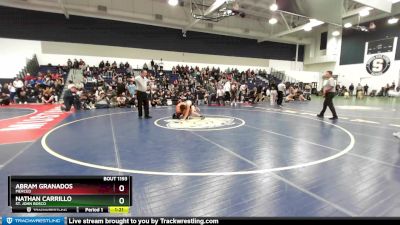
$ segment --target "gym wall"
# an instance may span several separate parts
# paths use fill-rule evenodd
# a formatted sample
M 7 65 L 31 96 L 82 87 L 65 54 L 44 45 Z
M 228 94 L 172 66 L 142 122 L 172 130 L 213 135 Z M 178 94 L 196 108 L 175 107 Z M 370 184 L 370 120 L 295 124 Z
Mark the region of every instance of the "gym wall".
M 155 50 L 121 47 L 60 42 L 38 41 L 0 38 L 0 49 L 2 49 L 0 56 L 0 68 L 3 68 L 0 74 L 0 78 L 13 78 L 26 64 L 27 60 L 36 54 L 40 65 L 45 65 L 49 64 L 56 65 L 65 65 L 68 59 L 83 59 L 89 66 L 98 65 L 101 60 L 107 60 L 111 63 L 115 61 L 119 64 L 121 62 L 129 62 L 133 68 L 142 68 L 145 63 L 149 64 L 152 59 L 158 64 L 162 58 L 165 69 L 170 70 L 173 66 L 180 65 L 207 67 L 219 67 L 224 70 L 228 68 L 236 68 L 240 70 L 254 69 L 252 70 L 273 68 L 276 70 L 301 70 L 303 66 L 302 62 L 297 63 L 292 61 L 260 59 L 256 58 L 238 57 L 178 52 Z
M 364 53 L 365 43 L 371 41 L 392 37 L 400 37 L 400 28 L 400 23 L 393 25 L 387 24 L 387 18 L 375 21 L 376 27 L 377 27 L 375 31 L 365 32 L 358 31 L 353 29 L 343 29 L 341 50 L 340 65 L 347 65 L 363 63 L 364 57 Z M 400 61 L 400 48 L 398 47 L 396 53 L 395 59 Z M 370 23 L 360 25 L 368 27 Z M 399 38 L 397 44 L 400 47 L 400 38 Z
M 49 13 L 5 7 L 0 7 L 0 37 L 11 39 L 21 39 L 48 42 L 63 42 L 58 46 L 65 47 L 65 43 L 84 44 L 102 46 L 109 46 L 129 48 L 133 53 L 109 57 L 115 57 L 146 60 L 153 59 L 175 62 L 212 63 L 226 65 L 229 61 L 231 65 L 240 65 L 266 67 L 271 67 L 275 65 L 280 69 L 293 69 L 293 63 L 296 53 L 296 45 L 271 42 L 258 43 L 256 40 L 196 32 L 187 32 L 187 38 L 182 37 L 181 31 L 174 29 L 93 18 L 74 16 L 67 19 L 61 14 Z M 35 52 L 39 54 L 63 54 L 71 56 L 77 55 L 98 56 L 104 56 L 107 52 L 96 53 L 92 52 L 81 53 L 75 48 L 70 48 L 76 52 L 70 51 L 65 53 L 59 52 Z M 4 77 L 13 77 L 22 67 L 17 67 L 0 75 Z M 300 65 L 296 65 L 296 68 L 302 68 L 302 64 L 304 52 L 304 46 L 299 47 L 299 57 Z M 21 58 L 30 57 L 30 51 L 28 55 L 21 54 Z M 48 61 L 57 65 L 61 58 L 56 58 L 57 62 Z M 47 44 L 38 43 L 41 47 L 46 48 Z M 47 59 L 44 56 L 40 63 L 44 63 Z M 37 44 L 34 43 L 32 49 L 37 49 Z M 12 46 L 17 46 L 15 42 Z M 4 55 L 6 59 L 7 51 Z M 68 47 L 63 50 L 71 49 Z
M 335 73 L 339 75 L 339 82 L 344 85 L 348 86 L 352 83 L 356 86 L 359 82 L 363 85 L 367 84 L 370 86 L 370 90 L 375 90 L 379 91 L 382 87 L 389 83 L 395 82 L 399 86 L 400 66 L 400 24 L 391 25 L 387 24 L 387 18 L 375 21 L 376 27 L 376 31 L 363 32 L 352 29 L 347 29 L 343 30 L 340 60 L 335 69 Z M 395 57 L 395 61 L 392 61 L 389 70 L 381 76 L 372 76 L 368 73 L 364 64 L 364 60 L 365 46 L 366 42 L 388 38 L 390 37 L 398 37 L 397 46 Z M 361 25 L 369 27 L 369 23 Z

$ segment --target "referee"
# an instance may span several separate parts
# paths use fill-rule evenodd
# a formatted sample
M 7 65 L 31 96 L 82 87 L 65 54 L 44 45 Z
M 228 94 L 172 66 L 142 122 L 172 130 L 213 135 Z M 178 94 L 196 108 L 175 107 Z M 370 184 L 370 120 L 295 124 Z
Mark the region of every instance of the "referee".
M 324 75 L 325 78 L 326 76 L 327 81 L 323 88 L 323 94 L 325 98 L 322 111 L 317 116 L 317 117 L 322 118 L 324 117 L 324 114 L 328 106 L 331 111 L 333 116 L 334 117 L 328 118 L 332 120 L 337 120 L 338 118 L 337 114 L 336 113 L 335 108 L 333 104 L 333 99 L 335 95 L 335 82 L 333 77 L 332 76 L 332 71 L 326 71 Z
M 135 77 L 137 95 L 138 107 L 138 116 L 140 120 L 142 117 L 142 109 L 144 105 L 145 119 L 149 119 L 153 118 L 149 115 L 149 100 L 146 92 L 147 90 L 149 80 L 147 78 L 147 70 L 143 69 L 145 70 L 142 70 L 140 76 Z

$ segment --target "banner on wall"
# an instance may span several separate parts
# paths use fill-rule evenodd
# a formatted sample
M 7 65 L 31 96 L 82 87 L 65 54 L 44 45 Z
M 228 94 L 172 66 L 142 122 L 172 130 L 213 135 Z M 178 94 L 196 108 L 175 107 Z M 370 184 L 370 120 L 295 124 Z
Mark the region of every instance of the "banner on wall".
M 367 42 L 366 42 L 364 58 L 364 65 L 366 66 L 366 70 L 370 75 L 375 76 L 381 76 L 388 73 L 395 59 L 395 56 L 397 44 L 397 37 L 389 38 Z

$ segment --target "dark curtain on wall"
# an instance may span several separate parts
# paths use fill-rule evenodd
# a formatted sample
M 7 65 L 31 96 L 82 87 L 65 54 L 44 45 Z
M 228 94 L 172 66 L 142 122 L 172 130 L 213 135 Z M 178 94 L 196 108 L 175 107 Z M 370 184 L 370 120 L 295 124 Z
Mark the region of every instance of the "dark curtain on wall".
M 269 42 L 258 43 L 257 40 L 218 35 L 196 32 L 188 32 L 186 38 L 182 37 L 181 30 L 138 24 L 108 20 L 94 18 L 75 16 L 70 16 L 70 19 L 66 19 L 63 14 L 56 14 L 5 7 L 0 7 L 0 37 L 22 39 L 65 42 L 92 44 L 160 50 L 183 52 L 208 54 L 243 57 L 285 60 L 295 61 L 296 46 L 292 44 Z M 299 61 L 303 61 L 304 55 L 304 46 L 300 46 L 299 51 Z

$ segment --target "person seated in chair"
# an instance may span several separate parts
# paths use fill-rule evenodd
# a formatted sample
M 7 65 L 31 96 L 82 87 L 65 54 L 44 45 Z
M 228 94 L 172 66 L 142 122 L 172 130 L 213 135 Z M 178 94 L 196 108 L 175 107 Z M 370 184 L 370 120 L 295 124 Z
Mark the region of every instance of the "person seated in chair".
M 120 107 L 126 107 L 127 103 L 127 99 L 125 93 L 126 92 L 122 92 L 117 98 L 117 106 Z
M 357 99 L 363 99 L 364 93 L 363 86 L 362 88 L 361 84 L 358 84 L 357 88 L 356 89 L 356 95 Z
M 48 87 L 46 87 L 45 90 L 43 90 L 42 94 L 42 98 L 41 99 L 44 104 L 49 104 L 49 103 L 51 104 L 55 102 L 53 94 L 53 92 L 52 88 Z
M 5 105 L 10 105 L 10 95 L 5 92 L 2 92 L 0 95 L 0 106 Z
M 344 97 L 345 99 L 349 99 L 350 95 L 348 91 L 346 90 L 348 89 L 344 89 Z
M 28 99 L 26 90 L 24 89 L 26 88 L 21 88 L 19 99 L 19 104 L 27 104 Z

